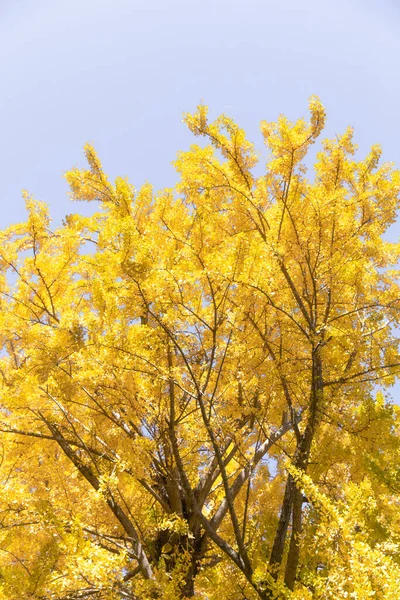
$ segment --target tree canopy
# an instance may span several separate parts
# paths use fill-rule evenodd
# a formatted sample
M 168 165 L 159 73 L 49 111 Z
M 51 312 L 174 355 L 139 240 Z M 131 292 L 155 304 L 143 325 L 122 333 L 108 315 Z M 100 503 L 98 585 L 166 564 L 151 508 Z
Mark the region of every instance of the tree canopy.
M 399 205 L 400 173 L 390 164 L 380 164 L 381 149 L 375 145 L 364 159 L 357 159 L 352 128 L 336 139 L 323 141 L 310 174 L 303 163 L 325 124 L 325 110 L 318 98 L 309 99 L 310 120 L 263 122 L 260 127 L 269 154 L 260 176 L 261 157 L 238 126 L 224 114 L 211 123 L 204 105 L 184 120 L 199 142 L 177 156 L 178 184 L 156 194 L 148 183 L 137 191 L 124 177 L 110 183 L 92 146 L 85 146 L 88 169 L 74 168 L 66 173 L 73 201 L 94 201 L 92 216 L 68 215 L 60 227 L 52 228 L 47 206 L 26 194 L 27 221 L 1 231 L 1 357 L 0 598 L 41 600 L 191 598 L 214 600 L 379 598 L 397 600 L 400 577 L 400 477 L 399 410 L 386 393 L 400 371 L 397 331 L 400 318 L 399 273 L 400 244 L 388 242 L 384 234 L 395 221 Z

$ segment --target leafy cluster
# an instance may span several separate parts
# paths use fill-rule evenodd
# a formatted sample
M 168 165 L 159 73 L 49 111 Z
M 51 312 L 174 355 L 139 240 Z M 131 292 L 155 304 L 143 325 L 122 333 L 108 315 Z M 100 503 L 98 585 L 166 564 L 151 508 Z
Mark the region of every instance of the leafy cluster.
M 383 396 L 400 371 L 397 331 L 400 319 L 398 270 L 400 247 L 383 236 L 396 217 L 399 206 L 400 174 L 389 164 L 379 165 L 381 150 L 375 145 L 364 160 L 356 160 L 351 128 L 337 139 L 324 141 L 309 179 L 303 161 L 325 125 L 325 110 L 317 97 L 310 98 L 310 120 L 263 122 L 261 129 L 269 153 L 264 175 L 253 174 L 260 157 L 241 129 L 225 115 L 210 123 L 205 105 L 184 119 L 191 132 L 206 141 L 180 153 L 175 164 L 180 177 L 176 187 L 156 194 L 148 183 L 137 191 L 122 177 L 110 183 L 92 146 L 84 147 L 89 167 L 66 172 L 73 200 L 94 201 L 92 216 L 68 215 L 61 227 L 52 229 L 47 207 L 26 195 L 27 221 L 0 232 L 0 373 L 1 484 L 0 491 L 0 598 L 41 600 L 191 598 L 222 600 L 290 598 L 294 600 L 350 598 L 397 599 L 400 576 L 399 457 L 400 411 Z

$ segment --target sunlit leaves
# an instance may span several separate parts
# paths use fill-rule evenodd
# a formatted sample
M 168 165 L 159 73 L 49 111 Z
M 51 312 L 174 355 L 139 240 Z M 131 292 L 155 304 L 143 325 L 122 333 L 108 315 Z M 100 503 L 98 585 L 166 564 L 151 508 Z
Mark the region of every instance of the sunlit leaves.
M 395 598 L 398 572 L 399 413 L 379 390 L 395 382 L 400 366 L 396 333 L 400 322 L 398 276 L 399 247 L 382 236 L 397 216 L 400 175 L 390 164 L 379 165 L 381 149 L 374 145 L 366 158 L 359 160 L 351 128 L 335 139 L 323 141 L 313 173 L 307 175 L 304 159 L 325 125 L 325 109 L 315 96 L 309 102 L 310 117 L 293 123 L 284 117 L 260 127 L 269 153 L 265 175 L 257 176 L 254 169 L 260 157 L 242 129 L 226 115 L 210 121 L 205 105 L 183 120 L 201 143 L 178 155 L 175 165 L 180 177 L 176 187 L 156 194 L 149 183 L 137 190 L 122 177 L 110 182 L 92 145 L 85 146 L 88 169 L 75 168 L 65 173 L 74 200 L 96 202 L 92 216 L 68 215 L 60 227 L 52 227 L 47 207 L 26 195 L 27 221 L 0 233 L 1 425 L 2 461 L 1 465 L 0 532 L 3 553 L 0 580 L 2 598 L 177 598 L 193 597 L 230 600 L 242 598 L 366 598 Z M 271 559 L 278 536 L 282 549 L 277 559 Z

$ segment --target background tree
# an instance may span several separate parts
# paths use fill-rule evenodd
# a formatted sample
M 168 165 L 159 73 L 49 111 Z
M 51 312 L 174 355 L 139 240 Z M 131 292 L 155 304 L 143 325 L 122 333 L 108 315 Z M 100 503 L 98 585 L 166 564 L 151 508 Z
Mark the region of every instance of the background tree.
M 364 160 L 355 161 L 351 129 L 336 140 L 323 142 L 311 181 L 302 162 L 324 126 L 325 112 L 317 97 L 310 98 L 310 121 L 262 123 L 262 131 L 269 153 L 265 176 L 254 175 L 257 154 L 235 122 L 224 116 L 209 124 L 206 106 L 184 119 L 192 132 L 207 141 L 179 154 L 176 165 L 181 178 L 175 189 L 155 194 L 148 184 L 138 191 L 120 177 L 111 185 L 91 145 L 85 147 L 89 170 L 73 169 L 66 174 L 73 200 L 97 201 L 93 216 L 68 215 L 62 226 L 52 231 L 46 206 L 26 196 L 28 220 L 1 233 L 2 445 L 1 548 L 4 558 L 0 573 L 3 598 L 214 598 L 339 597 L 379 590 L 382 598 L 395 598 L 398 570 L 398 412 L 376 388 L 392 384 L 400 366 L 396 330 L 399 321 L 398 246 L 382 237 L 397 215 L 400 174 L 387 164 L 379 167 L 380 149 L 375 146 Z

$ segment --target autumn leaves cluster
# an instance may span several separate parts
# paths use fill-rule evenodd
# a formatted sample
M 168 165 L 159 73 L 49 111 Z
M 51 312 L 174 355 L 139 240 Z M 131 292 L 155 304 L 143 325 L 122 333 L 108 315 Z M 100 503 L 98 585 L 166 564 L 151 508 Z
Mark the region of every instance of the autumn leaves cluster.
M 397 217 L 400 174 L 389 164 L 380 165 L 380 149 L 375 145 L 365 159 L 356 159 L 352 129 L 335 139 L 323 141 L 311 174 L 302 163 L 325 125 L 325 110 L 317 97 L 310 98 L 310 120 L 263 122 L 261 128 L 268 154 L 263 176 L 255 176 L 254 167 L 261 159 L 241 129 L 225 115 L 211 122 L 205 105 L 184 118 L 188 127 L 202 142 L 179 154 L 175 164 L 180 179 L 174 189 L 155 193 L 148 183 L 138 190 L 121 177 L 111 184 L 92 146 L 84 147 L 89 168 L 66 172 L 73 200 L 93 202 L 92 216 L 68 215 L 61 226 L 53 229 L 46 206 L 26 196 L 27 221 L 1 232 L 1 465 L 0 532 L 3 557 L 0 573 L 0 598 L 76 599 L 81 598 L 262 598 L 397 598 L 399 539 L 398 499 L 399 415 L 384 391 L 395 381 L 400 365 L 396 332 L 399 323 L 398 244 L 387 242 L 385 232 Z

